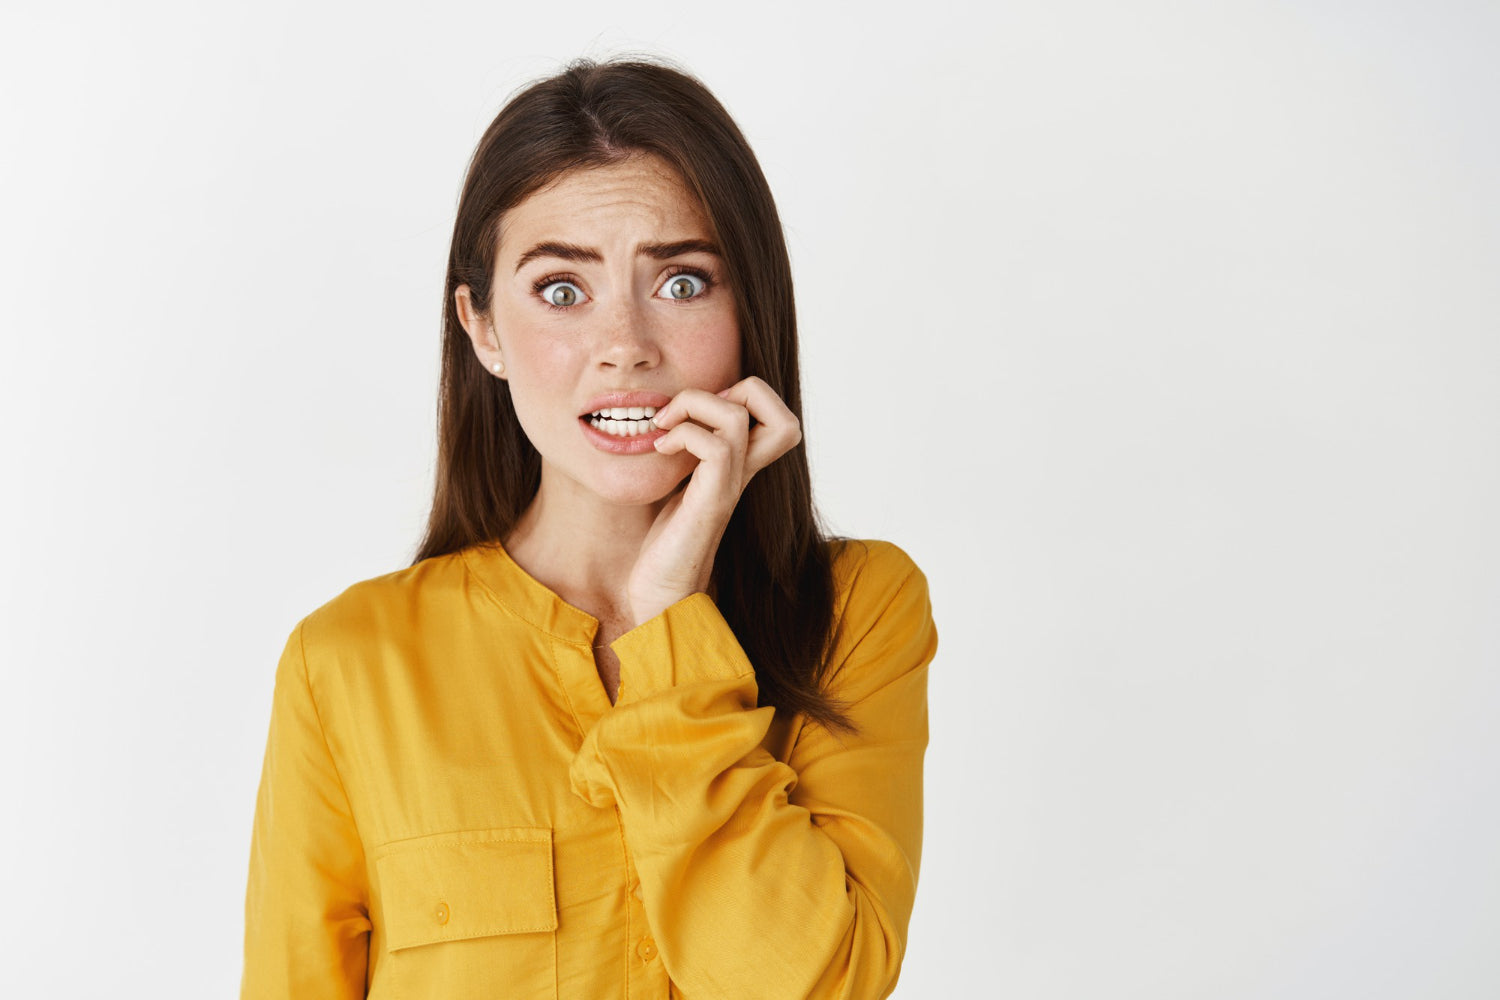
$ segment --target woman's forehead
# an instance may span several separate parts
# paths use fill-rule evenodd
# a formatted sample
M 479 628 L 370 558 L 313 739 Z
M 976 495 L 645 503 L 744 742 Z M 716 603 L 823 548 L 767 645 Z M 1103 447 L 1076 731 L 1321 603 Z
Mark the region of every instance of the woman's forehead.
M 675 169 L 656 155 L 640 154 L 615 163 L 571 169 L 551 181 L 504 214 L 500 231 L 502 252 L 520 252 L 515 245 L 529 239 L 624 237 L 628 229 L 633 239 L 646 236 L 663 241 L 710 238 L 709 220 L 694 193 Z

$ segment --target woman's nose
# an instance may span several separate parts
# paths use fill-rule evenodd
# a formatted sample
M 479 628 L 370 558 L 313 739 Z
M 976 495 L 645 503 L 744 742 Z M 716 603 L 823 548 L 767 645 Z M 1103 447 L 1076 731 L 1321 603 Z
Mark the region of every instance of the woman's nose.
M 659 349 L 649 318 L 639 304 L 632 302 L 622 302 L 602 315 L 597 333 L 596 359 L 599 367 L 621 371 L 633 371 L 654 368 L 660 363 Z

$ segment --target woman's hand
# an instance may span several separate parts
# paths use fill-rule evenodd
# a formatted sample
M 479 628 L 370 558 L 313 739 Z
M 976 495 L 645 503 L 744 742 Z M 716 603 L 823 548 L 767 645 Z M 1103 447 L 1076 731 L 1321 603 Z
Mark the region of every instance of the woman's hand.
M 656 426 L 668 431 L 654 443 L 659 453 L 671 455 L 685 450 L 700 459 L 685 488 L 674 493 L 667 501 L 647 535 L 627 586 L 635 624 L 643 623 L 685 597 L 708 588 L 717 547 L 733 511 L 752 476 L 797 445 L 801 439 L 800 421 L 764 380 L 751 376 L 716 394 L 697 389 L 684 389 L 654 415 Z M 750 428 L 751 416 L 758 424 Z

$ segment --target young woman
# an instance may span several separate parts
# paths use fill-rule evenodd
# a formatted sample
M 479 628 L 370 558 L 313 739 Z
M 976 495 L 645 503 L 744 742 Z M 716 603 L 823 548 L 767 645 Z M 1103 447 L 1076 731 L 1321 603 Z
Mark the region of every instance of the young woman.
M 412 567 L 354 585 L 298 623 L 280 661 L 253 834 L 246 913 L 243 997 L 625 998 L 885 997 L 896 985 L 918 878 L 928 668 L 937 644 L 924 575 L 894 544 L 829 538 L 817 528 L 801 431 L 796 328 L 789 262 L 773 200 L 751 150 L 724 109 L 695 78 L 653 63 L 579 63 L 517 95 L 480 140 L 461 195 L 446 279 L 438 484 L 426 538 Z

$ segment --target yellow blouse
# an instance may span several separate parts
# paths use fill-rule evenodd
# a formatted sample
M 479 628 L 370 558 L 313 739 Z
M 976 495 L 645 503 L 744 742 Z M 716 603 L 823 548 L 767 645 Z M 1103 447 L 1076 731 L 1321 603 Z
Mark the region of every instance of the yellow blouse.
M 622 675 L 616 704 L 609 702 L 590 648 L 599 623 L 526 574 L 498 544 L 476 546 L 354 585 L 297 624 L 278 665 L 249 863 L 242 998 L 582 998 L 885 998 L 897 983 L 918 876 L 928 667 L 938 644 L 924 575 L 903 551 L 886 541 L 834 543 L 841 633 L 826 690 L 847 702 L 859 735 L 838 738 L 819 726 L 758 708 L 754 669 L 709 595 L 694 593 L 612 642 Z

